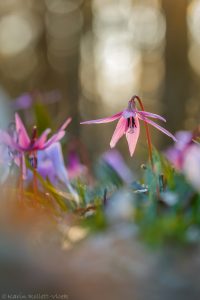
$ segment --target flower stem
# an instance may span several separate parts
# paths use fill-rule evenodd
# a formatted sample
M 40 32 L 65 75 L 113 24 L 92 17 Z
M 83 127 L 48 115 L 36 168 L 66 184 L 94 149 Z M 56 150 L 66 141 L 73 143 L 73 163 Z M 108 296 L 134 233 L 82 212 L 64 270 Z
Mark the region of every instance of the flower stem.
M 37 177 L 37 153 L 38 152 L 34 151 L 33 156 L 33 188 L 35 200 L 37 201 L 38 192 Z
M 19 184 L 20 198 L 20 202 L 22 205 L 24 197 L 23 182 L 23 158 L 21 154 L 20 155 L 20 173 Z
M 144 122 L 146 133 L 147 139 L 148 149 L 150 162 L 153 170 L 154 170 L 153 158 L 152 151 L 152 145 L 150 133 L 148 124 L 145 120 L 144 118 Z M 131 100 L 135 101 L 135 99 L 137 100 L 140 106 L 142 111 L 145 111 L 142 101 L 139 97 L 140 96 L 134 95 Z

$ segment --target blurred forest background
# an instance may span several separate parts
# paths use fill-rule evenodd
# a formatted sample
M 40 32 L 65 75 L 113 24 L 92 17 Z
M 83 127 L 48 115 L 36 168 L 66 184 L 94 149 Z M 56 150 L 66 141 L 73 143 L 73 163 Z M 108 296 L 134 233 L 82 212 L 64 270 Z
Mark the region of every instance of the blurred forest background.
M 115 124 L 111 124 L 88 126 L 79 125 L 80 120 L 85 120 L 105 117 L 115 113 L 125 108 L 130 97 L 134 94 L 138 94 L 144 101 L 146 110 L 162 114 L 167 118 L 167 128 L 173 132 L 182 129 L 192 129 L 198 124 L 200 108 L 199 104 L 200 94 L 200 0 L 174 0 L 27 0 L 0 0 L 0 93 L 1 101 L 8 99 L 11 103 L 22 94 L 30 93 L 33 100 L 47 98 L 46 105 L 56 126 L 69 116 L 73 116 L 73 122 L 70 128 L 70 135 L 80 139 L 87 146 L 88 152 L 93 157 L 108 149 L 111 136 Z M 153 130 L 153 141 L 158 147 L 162 148 L 171 142 L 167 137 Z M 139 142 L 136 154 L 140 157 L 146 155 L 145 138 Z M 128 152 L 125 140 L 119 142 L 118 148 L 128 157 Z

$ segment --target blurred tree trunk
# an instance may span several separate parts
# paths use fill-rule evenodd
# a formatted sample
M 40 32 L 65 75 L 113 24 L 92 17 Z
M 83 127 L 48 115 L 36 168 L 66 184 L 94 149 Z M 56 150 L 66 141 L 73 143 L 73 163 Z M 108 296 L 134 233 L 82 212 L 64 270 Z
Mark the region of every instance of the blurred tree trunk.
M 63 78 L 63 83 L 66 89 L 66 96 L 68 100 L 68 104 L 69 114 L 73 119 L 72 134 L 79 137 L 80 133 L 80 121 L 79 104 L 79 100 L 81 92 L 79 73 L 80 61 L 80 48 L 81 38 L 87 31 L 91 29 L 92 19 L 91 0 L 82 3 L 79 8 L 83 19 L 83 26 L 81 30 L 77 36 L 77 47 L 70 57 L 69 56 L 68 63 L 69 69 L 67 73 L 65 78 Z
M 185 108 L 185 104 L 187 100 L 189 95 L 190 75 L 189 65 L 187 57 L 188 51 L 187 24 L 186 16 L 187 10 L 188 0 L 175 0 L 177 1 L 162 0 L 163 9 L 165 14 L 166 20 L 166 37 L 165 60 L 165 66 L 166 70 L 164 91 L 162 100 L 164 104 L 164 112 L 168 122 L 168 128 L 173 131 L 179 130 L 183 128 L 186 113 Z

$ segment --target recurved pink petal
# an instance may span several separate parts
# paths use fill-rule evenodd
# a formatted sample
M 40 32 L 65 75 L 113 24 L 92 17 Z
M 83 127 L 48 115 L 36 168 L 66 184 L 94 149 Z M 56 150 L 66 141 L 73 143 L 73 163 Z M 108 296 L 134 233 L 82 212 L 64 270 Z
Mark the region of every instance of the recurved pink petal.
M 139 115 L 138 117 L 142 120 L 145 121 L 153 126 L 168 136 L 172 138 L 175 142 L 177 141 L 176 137 L 167 130 L 161 126 L 157 124 L 153 121 L 148 119 L 149 118 L 143 118 Z
M 159 119 L 165 122 L 166 122 L 166 119 L 161 116 L 160 115 L 149 112 L 143 111 L 137 111 L 138 114 L 142 117 L 147 117 Z
M 71 122 L 72 118 L 68 118 L 65 122 L 60 128 L 47 142 L 42 144 L 40 150 L 46 149 L 47 148 L 54 143 L 57 142 L 62 139 L 65 134 L 65 131 L 64 131 L 69 124 Z
M 45 130 L 37 140 L 34 144 L 34 148 L 38 148 L 38 149 L 43 147 L 47 139 L 48 135 L 51 131 L 52 130 L 48 128 L 48 129 Z
M 135 117 L 135 125 L 134 129 L 129 131 L 130 130 L 127 130 L 126 135 L 126 137 L 128 144 L 130 155 L 133 156 L 137 143 L 139 137 L 140 131 L 140 126 L 139 121 L 137 117 Z
M 94 124 L 107 123 L 112 122 L 120 118 L 122 114 L 122 112 L 120 112 L 112 116 L 105 118 L 94 120 L 92 120 L 79 123 L 81 124 Z
M 65 130 L 72 120 L 72 119 L 73 118 L 69 117 L 60 128 L 59 131 Z
M 17 113 L 15 115 L 16 131 L 17 129 L 18 138 L 18 142 L 19 146 L 25 148 L 29 147 L 30 143 L 30 139 L 25 128 L 23 123 L 21 119 Z
M 111 140 L 110 145 L 111 148 L 115 147 L 116 144 L 126 131 L 127 127 L 127 119 L 122 116 L 119 120 L 116 127 Z
M 59 131 L 52 136 L 43 146 L 43 147 L 38 150 L 42 150 L 47 148 L 54 143 L 57 142 L 62 139 L 65 134 L 65 132 L 66 131 L 62 130 L 60 131 Z

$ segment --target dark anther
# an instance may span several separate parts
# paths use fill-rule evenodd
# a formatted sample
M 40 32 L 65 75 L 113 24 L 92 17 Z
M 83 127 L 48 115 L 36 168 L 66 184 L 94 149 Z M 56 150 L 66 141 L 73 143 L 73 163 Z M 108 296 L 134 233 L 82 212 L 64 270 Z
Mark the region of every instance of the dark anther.
M 132 127 L 136 127 L 135 120 L 133 116 L 132 119 Z
M 136 127 L 135 121 L 134 117 L 131 117 L 127 119 L 128 126 L 129 128 L 133 128 Z
M 37 167 L 37 157 L 33 156 L 30 156 L 29 159 L 30 164 L 35 170 Z

